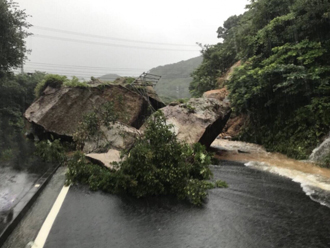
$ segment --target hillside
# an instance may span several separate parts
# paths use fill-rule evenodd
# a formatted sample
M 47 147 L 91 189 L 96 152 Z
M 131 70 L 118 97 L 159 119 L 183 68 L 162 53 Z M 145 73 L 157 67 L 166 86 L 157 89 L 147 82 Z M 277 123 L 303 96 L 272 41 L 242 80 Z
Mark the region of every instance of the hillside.
M 122 76 L 115 74 L 106 74 L 98 78 L 99 79 L 103 81 L 113 81 L 118 78 Z
M 222 39 L 218 44 L 204 47 L 202 52 L 204 59 L 200 67 L 193 72 L 193 80 L 189 88 L 193 96 L 199 97 L 206 91 L 219 88 L 218 78 L 225 75 L 226 71 L 236 62 L 241 60 L 241 66 L 234 71 L 230 79 L 225 82 L 234 114 L 247 116 L 246 121 L 246 126 L 240 135 L 241 140 L 260 144 L 270 151 L 280 152 L 297 159 L 306 159 L 315 147 L 328 137 L 330 122 L 330 19 L 330 1 L 306 0 L 257 0 L 248 5 L 244 14 L 231 16 L 217 29 L 218 37 Z M 330 166 L 330 150 L 324 162 Z
M 189 85 L 192 80 L 190 75 L 193 71 L 195 69 L 202 63 L 202 56 L 198 57 L 176 63 L 157 67 L 150 70 L 150 73 L 162 76 L 162 77 L 158 83 L 155 88 L 156 92 L 162 97 L 166 99 L 163 100 L 169 99 L 188 98 L 190 97 L 189 89 Z

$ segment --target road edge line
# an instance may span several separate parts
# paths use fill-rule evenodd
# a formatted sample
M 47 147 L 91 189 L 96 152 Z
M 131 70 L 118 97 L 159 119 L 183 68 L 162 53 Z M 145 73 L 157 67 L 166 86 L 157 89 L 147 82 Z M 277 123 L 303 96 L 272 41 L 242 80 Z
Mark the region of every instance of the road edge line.
M 51 229 L 60 210 L 67 194 L 70 187 L 71 186 L 63 186 L 63 187 L 58 196 L 42 226 L 34 242 L 32 247 L 35 248 L 43 248 L 47 239 Z

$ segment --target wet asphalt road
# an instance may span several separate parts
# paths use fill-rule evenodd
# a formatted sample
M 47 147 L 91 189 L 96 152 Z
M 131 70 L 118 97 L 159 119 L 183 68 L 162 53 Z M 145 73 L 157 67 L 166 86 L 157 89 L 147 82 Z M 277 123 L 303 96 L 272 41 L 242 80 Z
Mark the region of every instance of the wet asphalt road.
M 27 244 L 35 239 L 39 231 L 39 230 L 47 216 L 53 205 L 59 193 L 63 186 L 65 179 L 65 175 L 66 167 L 60 167 L 51 179 L 45 188 L 20 222 L 13 232 L 6 241 L 1 248 L 25 248 Z
M 187 247 L 245 248 L 262 247 L 291 247 L 307 248 L 330 247 L 330 209 L 312 201 L 301 189 L 300 185 L 282 177 L 245 167 L 240 164 L 227 162 L 221 167 L 213 166 L 214 178 L 225 180 L 229 185 L 229 189 L 210 189 L 207 203 L 201 209 L 169 197 L 137 199 L 110 195 L 99 192 L 90 192 L 86 187 L 78 186 L 71 187 L 49 235 L 45 248 L 100 248 L 105 247 L 118 248 L 135 247 L 139 248 L 152 247 L 164 248 Z

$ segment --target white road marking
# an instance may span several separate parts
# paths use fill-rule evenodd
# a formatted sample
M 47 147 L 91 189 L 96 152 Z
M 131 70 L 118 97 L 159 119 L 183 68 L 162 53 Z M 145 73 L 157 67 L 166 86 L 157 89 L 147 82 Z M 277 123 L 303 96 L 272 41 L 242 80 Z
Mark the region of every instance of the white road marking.
M 66 196 L 70 187 L 71 186 L 64 186 L 58 196 L 52 208 L 42 226 L 33 244 L 32 248 L 43 248 L 52 226 L 58 214 Z

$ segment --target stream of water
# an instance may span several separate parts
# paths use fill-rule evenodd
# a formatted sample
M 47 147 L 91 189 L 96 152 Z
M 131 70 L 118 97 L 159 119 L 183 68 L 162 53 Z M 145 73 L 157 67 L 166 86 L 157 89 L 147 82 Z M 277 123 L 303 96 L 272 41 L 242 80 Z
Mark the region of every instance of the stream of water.
M 288 158 L 281 154 L 268 152 L 260 146 L 243 142 L 223 140 L 216 140 L 213 144 L 214 148 L 221 150 L 225 149 L 227 151 L 219 157 L 225 159 L 239 161 L 243 162 L 247 167 L 272 173 L 289 179 L 296 183 L 298 183 L 306 195 L 310 197 L 310 199 L 330 208 L 330 170 L 319 167 L 309 161 L 299 161 Z M 319 154 L 323 149 L 318 148 L 314 150 L 313 154 Z

